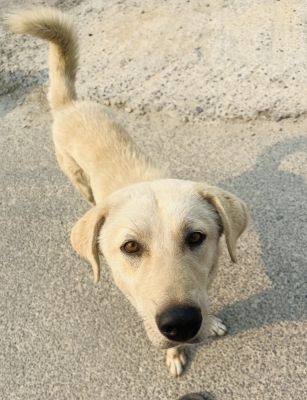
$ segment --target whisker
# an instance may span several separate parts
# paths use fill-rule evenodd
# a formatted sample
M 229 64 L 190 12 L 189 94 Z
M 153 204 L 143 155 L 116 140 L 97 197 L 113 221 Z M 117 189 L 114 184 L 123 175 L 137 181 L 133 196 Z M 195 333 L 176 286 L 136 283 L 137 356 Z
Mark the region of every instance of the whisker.
M 129 220 L 134 224 L 138 231 L 140 231 L 139 228 L 131 218 L 125 213 L 124 213 Z
M 124 226 L 119 224 L 115 224 L 116 227 L 119 227 L 124 228 L 130 230 L 136 234 L 138 234 L 138 232 L 132 228 L 130 227 Z M 106 231 L 106 232 L 110 232 L 117 229 L 118 228 L 111 228 Z

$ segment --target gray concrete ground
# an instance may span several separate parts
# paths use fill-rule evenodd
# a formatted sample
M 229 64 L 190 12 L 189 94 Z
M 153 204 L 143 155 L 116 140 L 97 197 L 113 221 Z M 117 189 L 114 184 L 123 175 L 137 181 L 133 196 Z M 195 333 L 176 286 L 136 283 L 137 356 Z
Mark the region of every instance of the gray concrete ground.
M 118 118 L 147 152 L 162 164 L 168 164 L 175 177 L 209 182 L 235 193 L 247 203 L 251 214 L 250 226 L 239 243 L 239 265 L 232 265 L 226 253 L 222 255 L 220 272 L 212 291 L 212 309 L 223 318 L 229 328 L 228 336 L 188 350 L 189 364 L 183 376 L 175 381 L 166 369 L 164 353 L 151 346 L 133 309 L 114 284 L 108 267 L 103 264 L 102 281 L 94 286 L 91 268 L 71 248 L 69 238 L 71 226 L 88 208 L 56 164 L 51 135 L 51 117 L 46 97 L 48 78 L 46 45 L 38 40 L 13 35 L 1 30 L 0 87 L 1 232 L 0 247 L 0 399 L 99 399 L 172 400 L 188 392 L 199 392 L 210 400 L 247 399 L 307 399 L 307 273 L 306 269 L 307 201 L 306 43 L 306 5 L 299 1 L 159 1 L 147 0 L 141 4 L 131 1 L 18 1 L 11 2 L 0 0 L 1 10 L 19 5 L 42 4 L 56 5 L 74 15 L 80 32 L 81 54 L 78 88 L 81 97 L 110 102 Z

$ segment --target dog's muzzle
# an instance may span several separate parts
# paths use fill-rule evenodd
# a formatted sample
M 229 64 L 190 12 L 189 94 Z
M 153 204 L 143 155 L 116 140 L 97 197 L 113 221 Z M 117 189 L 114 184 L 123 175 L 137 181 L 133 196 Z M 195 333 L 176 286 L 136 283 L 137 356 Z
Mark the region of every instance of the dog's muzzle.
M 169 340 L 178 342 L 183 343 L 188 341 L 196 336 L 199 331 L 202 324 L 202 316 L 200 308 L 194 306 L 186 305 L 179 305 L 177 306 L 173 306 L 163 311 L 157 318 L 157 325 L 161 333 Z

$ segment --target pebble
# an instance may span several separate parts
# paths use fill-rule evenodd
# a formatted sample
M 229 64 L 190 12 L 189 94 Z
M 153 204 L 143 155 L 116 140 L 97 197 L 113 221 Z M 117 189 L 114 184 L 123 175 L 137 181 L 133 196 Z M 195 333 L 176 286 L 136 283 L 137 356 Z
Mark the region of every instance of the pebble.
M 188 117 L 185 116 L 181 118 L 181 122 L 186 123 L 189 121 Z
M 105 100 L 104 103 L 104 105 L 109 106 L 111 105 L 109 104 L 111 104 L 109 100 Z
M 125 107 L 125 111 L 128 113 L 131 113 L 133 110 L 131 108 L 127 107 L 126 109 Z
M 203 109 L 200 107 L 196 107 L 195 110 L 198 114 L 199 113 L 203 112 Z

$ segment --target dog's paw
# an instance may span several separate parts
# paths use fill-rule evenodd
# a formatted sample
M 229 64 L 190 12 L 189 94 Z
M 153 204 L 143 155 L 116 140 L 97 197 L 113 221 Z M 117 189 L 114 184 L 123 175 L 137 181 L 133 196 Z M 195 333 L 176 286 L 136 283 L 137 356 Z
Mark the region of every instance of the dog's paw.
M 183 348 L 179 347 L 174 347 L 176 348 L 171 348 L 167 350 L 166 359 L 166 363 L 169 370 L 172 375 L 172 376 L 176 378 L 181 376 L 187 361 Z
M 227 332 L 227 328 L 218 317 L 212 316 L 211 317 L 210 325 L 209 329 L 209 333 L 208 331 L 209 336 L 214 336 L 212 337 L 218 336 L 222 336 L 226 334 Z

